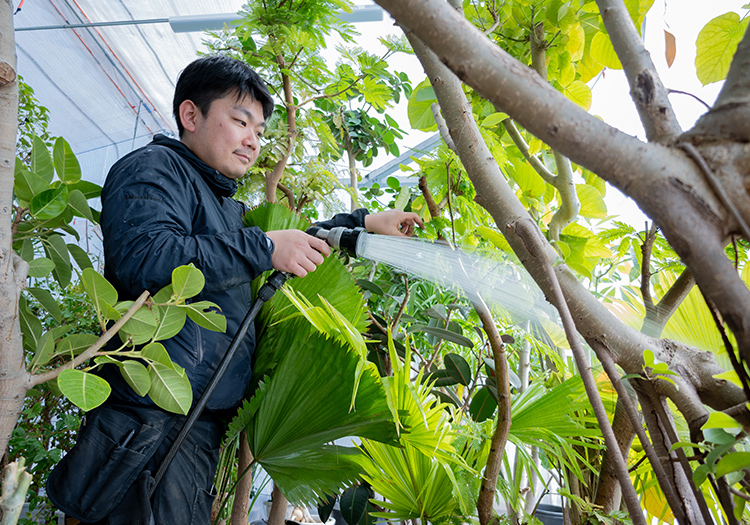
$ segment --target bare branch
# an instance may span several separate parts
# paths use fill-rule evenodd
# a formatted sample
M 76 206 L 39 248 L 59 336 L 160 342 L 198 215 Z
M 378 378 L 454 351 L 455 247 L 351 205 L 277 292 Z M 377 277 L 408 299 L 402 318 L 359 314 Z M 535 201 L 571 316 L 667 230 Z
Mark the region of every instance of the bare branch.
M 635 104 L 649 141 L 665 143 L 671 142 L 682 132 L 673 110 L 666 91 L 657 73 L 654 65 L 638 33 L 622 0 L 596 0 L 600 12 L 613 46 L 622 64 L 630 85 L 631 96 Z
M 455 145 L 451 137 L 444 119 L 440 113 L 440 107 L 438 103 L 431 104 L 431 109 L 436 123 L 442 139 L 445 143 L 451 150 L 455 151 L 456 149 Z
M 508 118 L 502 122 L 506 130 L 516 146 L 520 151 L 525 159 L 546 182 L 554 185 L 556 175 L 548 169 L 538 157 L 530 155 L 529 146 L 521 135 L 512 119 Z
M 643 333 L 652 337 L 659 337 L 668 321 L 693 288 L 695 281 L 690 270 L 686 268 L 668 290 L 661 299 L 655 306 L 652 311 L 648 311 L 641 329 Z

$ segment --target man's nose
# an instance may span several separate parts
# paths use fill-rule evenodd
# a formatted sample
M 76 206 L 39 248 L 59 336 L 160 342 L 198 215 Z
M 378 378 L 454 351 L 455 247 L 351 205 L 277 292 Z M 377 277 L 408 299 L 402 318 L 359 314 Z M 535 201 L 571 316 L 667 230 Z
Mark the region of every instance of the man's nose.
M 243 143 L 244 146 L 250 148 L 254 150 L 258 150 L 260 145 L 260 140 L 256 133 L 252 132 L 247 135 Z

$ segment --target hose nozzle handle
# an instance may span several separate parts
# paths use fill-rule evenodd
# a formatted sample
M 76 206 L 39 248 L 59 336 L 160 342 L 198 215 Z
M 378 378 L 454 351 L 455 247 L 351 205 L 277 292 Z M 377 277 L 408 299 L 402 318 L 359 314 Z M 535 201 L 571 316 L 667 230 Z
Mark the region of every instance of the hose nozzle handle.
M 358 257 L 358 241 L 361 235 L 365 232 L 364 228 L 360 227 L 352 229 L 339 226 L 328 230 L 315 226 L 307 230 L 307 233 L 326 241 L 332 248 L 343 251 L 353 257 Z

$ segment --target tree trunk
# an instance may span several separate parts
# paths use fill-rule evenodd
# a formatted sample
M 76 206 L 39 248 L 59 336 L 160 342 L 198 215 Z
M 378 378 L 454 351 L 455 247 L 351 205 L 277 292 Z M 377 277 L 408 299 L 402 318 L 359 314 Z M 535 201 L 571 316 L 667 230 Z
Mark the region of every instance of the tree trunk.
M 231 520 L 232 525 L 246 525 L 248 516 L 249 509 L 250 495 L 253 483 L 253 476 L 250 470 L 253 459 L 249 446 L 246 433 L 244 430 L 240 433 L 239 442 L 239 452 L 237 472 L 242 477 L 238 480 L 235 492 Z
M 11 217 L 13 208 L 13 193 L 17 123 L 18 92 L 13 21 L 13 6 L 11 0 L 2 0 L 0 11 L 0 291 L 0 304 L 6 305 L 0 312 L 0 406 L 0 450 L 5 451 L 12 431 L 21 412 L 26 391 L 30 387 L 25 367 L 18 312 L 20 292 L 25 287 L 28 265 L 15 255 L 12 249 Z
M 288 505 L 288 501 L 276 485 L 274 484 L 272 495 L 272 503 L 268 518 L 267 525 L 284 525 Z

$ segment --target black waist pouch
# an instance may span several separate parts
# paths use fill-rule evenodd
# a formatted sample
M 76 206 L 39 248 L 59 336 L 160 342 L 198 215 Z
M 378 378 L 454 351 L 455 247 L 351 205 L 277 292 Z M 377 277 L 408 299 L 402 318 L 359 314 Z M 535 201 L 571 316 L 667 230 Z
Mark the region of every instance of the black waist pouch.
M 62 459 L 50 473 L 46 486 L 48 496 L 55 506 L 70 516 L 84 522 L 97 522 L 112 512 L 128 491 L 175 422 L 175 417 L 157 409 L 111 405 L 104 405 L 87 414 L 76 444 Z

